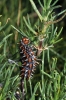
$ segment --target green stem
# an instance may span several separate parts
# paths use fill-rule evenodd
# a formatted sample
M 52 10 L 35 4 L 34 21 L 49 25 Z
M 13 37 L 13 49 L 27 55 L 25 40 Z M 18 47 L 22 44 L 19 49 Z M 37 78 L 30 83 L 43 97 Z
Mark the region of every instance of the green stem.
M 32 97 L 32 87 L 30 77 L 29 79 L 30 89 L 31 95 Z
M 43 94 L 45 92 L 44 85 L 44 75 L 42 73 L 42 88 Z M 42 71 L 44 71 L 44 51 L 43 49 L 43 53 L 42 62 Z

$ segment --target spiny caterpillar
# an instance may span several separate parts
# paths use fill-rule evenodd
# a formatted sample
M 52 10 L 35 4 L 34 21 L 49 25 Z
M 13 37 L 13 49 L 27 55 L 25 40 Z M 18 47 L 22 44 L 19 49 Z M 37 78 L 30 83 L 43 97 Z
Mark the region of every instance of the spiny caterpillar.
M 28 38 L 24 37 L 25 38 L 22 38 L 19 44 L 20 46 L 20 60 L 22 64 L 21 69 L 20 67 L 21 72 L 20 75 L 23 80 L 25 78 L 28 79 L 32 76 L 36 66 L 38 62 L 37 63 L 37 59 L 34 52 L 33 53 L 33 48 L 29 45 L 30 41 Z

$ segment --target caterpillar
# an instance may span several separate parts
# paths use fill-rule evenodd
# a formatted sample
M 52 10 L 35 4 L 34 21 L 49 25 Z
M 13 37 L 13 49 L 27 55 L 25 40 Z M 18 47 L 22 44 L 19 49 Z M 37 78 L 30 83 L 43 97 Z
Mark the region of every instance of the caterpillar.
M 21 72 L 20 75 L 22 78 L 23 80 L 24 78 L 29 79 L 31 76 L 32 78 L 33 73 L 36 68 L 36 66 L 38 62 L 37 61 L 37 56 L 36 58 L 34 51 L 33 53 L 33 48 L 28 44 L 30 44 L 30 40 L 27 38 L 25 37 L 21 39 L 20 44 L 20 60 L 22 64 L 22 67 L 20 68 Z

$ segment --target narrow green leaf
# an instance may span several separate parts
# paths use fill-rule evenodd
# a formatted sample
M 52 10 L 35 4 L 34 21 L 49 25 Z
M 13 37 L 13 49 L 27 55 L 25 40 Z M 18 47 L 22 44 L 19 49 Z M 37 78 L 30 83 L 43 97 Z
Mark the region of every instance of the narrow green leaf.
M 49 47 L 50 51 L 51 51 L 55 54 L 60 58 L 64 60 L 65 62 L 66 60 L 62 55 L 61 55 L 52 49 L 50 48 Z
M 44 71 L 44 65 L 45 57 L 45 53 L 43 49 L 43 51 L 42 62 L 42 71 Z M 43 73 L 41 77 L 42 79 L 42 88 L 43 92 L 42 90 L 43 93 L 45 89 L 44 88 L 44 77 Z
M 52 7 L 51 6 L 49 10 L 52 11 L 55 9 L 60 8 L 62 6 L 60 5 Z
M 52 0 L 47 0 L 47 4 L 46 7 L 47 9 L 50 8 L 50 3 L 51 5 Z
M 54 6 L 58 1 L 59 0 L 55 0 L 53 4 L 50 6 Z
M 58 39 L 60 40 L 54 40 L 56 41 L 52 44 L 55 44 L 63 40 L 63 38 Z
M 55 18 L 63 14 L 64 14 L 65 17 L 66 14 L 66 9 L 64 10 L 63 11 L 59 13 L 52 17 Z
M 35 94 L 39 86 L 39 82 L 37 83 L 36 84 L 34 88 L 34 91 L 31 98 L 29 99 L 31 100 L 35 100 L 33 99 L 35 96 Z
M 7 26 L 7 22 L 5 25 L 1 26 L 0 27 L 0 31 L 1 31 Z
M 26 25 L 30 30 L 32 32 L 34 32 L 32 33 L 36 35 L 37 34 L 33 29 L 27 22 L 24 16 L 23 18 Z
M 42 9 L 44 9 L 44 6 L 42 4 L 40 0 L 38 0 L 39 3 Z
M 44 4 L 44 7 L 46 11 L 46 8 L 47 0 L 43 0 Z
M 15 81 L 19 78 L 19 75 L 13 77 L 12 85 L 13 85 Z
M 32 97 L 32 89 L 31 80 L 29 79 L 30 89 L 31 95 Z
M 41 70 L 42 74 L 43 74 L 49 77 L 50 78 L 52 78 L 52 76 L 45 72 Z
M 63 29 L 63 27 L 62 27 L 59 32 L 57 36 L 57 39 L 59 37 Z
M 43 18 L 37 8 L 34 2 L 32 1 L 34 0 L 30 0 L 31 4 L 32 4 L 33 8 L 39 17 L 42 22 Z
M 1 42 L 0 45 L 0 49 L 1 47 L 6 40 L 7 39 L 13 34 L 8 34 L 10 35 L 5 36 Z

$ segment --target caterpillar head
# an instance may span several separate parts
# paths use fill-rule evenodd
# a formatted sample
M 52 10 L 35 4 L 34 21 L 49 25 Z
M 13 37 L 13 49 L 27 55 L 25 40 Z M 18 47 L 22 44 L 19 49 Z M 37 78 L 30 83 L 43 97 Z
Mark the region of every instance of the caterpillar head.
M 22 37 L 22 42 L 26 45 L 30 43 L 30 40 L 28 38 L 24 37 L 23 39 Z

